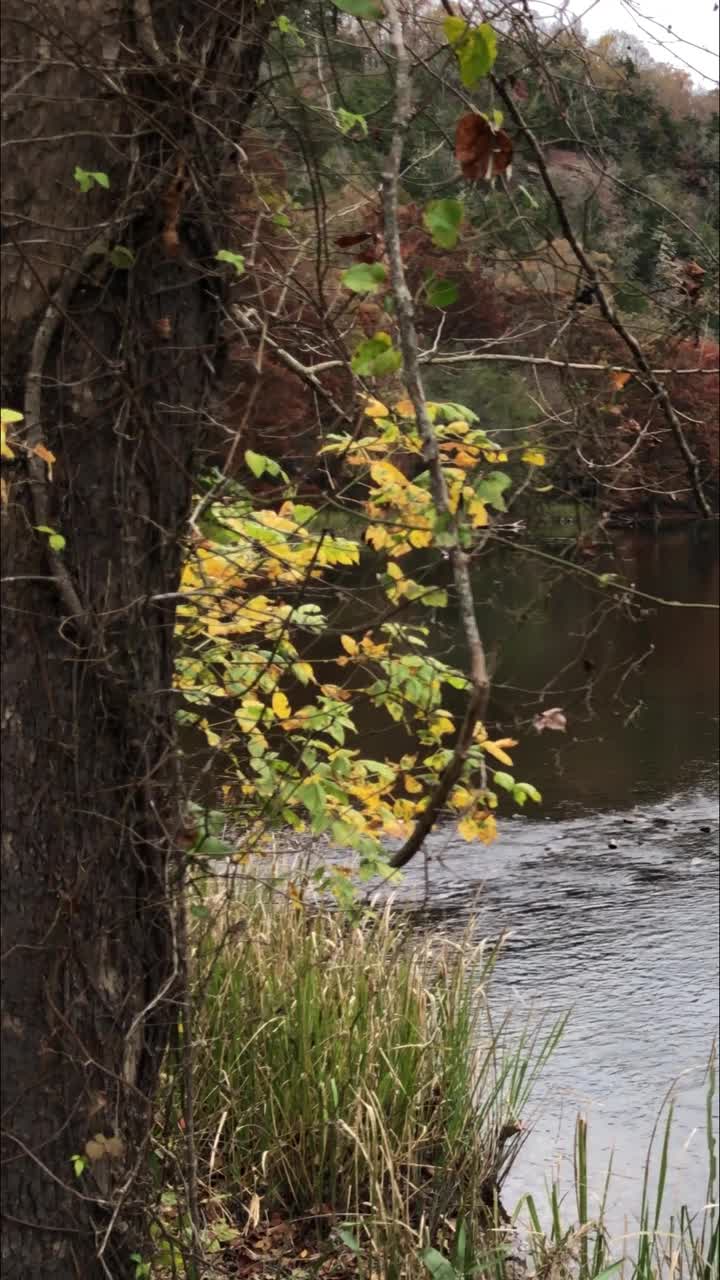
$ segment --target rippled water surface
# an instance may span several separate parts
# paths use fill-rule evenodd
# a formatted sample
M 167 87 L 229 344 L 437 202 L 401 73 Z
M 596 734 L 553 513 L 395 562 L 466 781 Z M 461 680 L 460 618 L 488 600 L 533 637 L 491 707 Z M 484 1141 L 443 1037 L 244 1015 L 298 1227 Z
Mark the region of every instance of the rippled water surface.
M 511 822 L 497 843 L 481 853 L 436 836 L 431 846 L 443 865 L 431 862 L 431 902 L 424 915 L 445 927 L 460 927 L 474 916 L 479 937 L 512 931 L 496 973 L 493 1001 L 498 1012 L 559 1014 L 572 1011 L 563 1039 L 543 1074 L 533 1102 L 532 1130 L 507 1188 L 507 1204 L 528 1189 L 537 1195 L 560 1168 L 564 1185 L 570 1185 L 574 1122 L 578 1110 L 589 1116 L 591 1156 L 598 1190 L 612 1149 L 616 1174 L 612 1199 L 616 1218 L 638 1208 L 643 1159 L 663 1097 L 677 1076 L 671 1186 L 672 1196 L 700 1207 L 705 1195 L 705 1066 L 718 1018 L 718 899 L 717 811 L 709 788 L 670 796 L 667 802 L 583 818 Z M 423 868 L 411 869 L 399 898 L 420 904 L 426 895 Z

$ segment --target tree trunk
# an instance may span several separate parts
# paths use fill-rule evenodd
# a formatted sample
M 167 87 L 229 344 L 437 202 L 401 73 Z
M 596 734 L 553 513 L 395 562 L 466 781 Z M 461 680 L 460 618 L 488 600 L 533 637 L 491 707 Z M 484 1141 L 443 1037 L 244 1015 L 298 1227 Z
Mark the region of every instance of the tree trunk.
M 173 1016 L 175 848 L 179 811 L 175 772 L 172 681 L 175 600 L 156 598 L 176 593 L 204 405 L 217 360 L 221 294 L 216 267 L 214 235 L 238 160 L 237 138 L 251 104 L 273 6 L 240 0 L 114 3 L 5 0 L 3 10 L 5 165 L 2 196 L 4 361 L 2 404 L 25 415 L 10 431 L 11 461 L 3 461 L 3 1005 L 3 1275 L 10 1280 L 133 1276 L 132 1252 L 144 1253 L 141 1207 L 149 1193 L 143 1175 L 154 1089 Z M 84 1155 L 88 1167 L 77 1177 L 70 1158 Z

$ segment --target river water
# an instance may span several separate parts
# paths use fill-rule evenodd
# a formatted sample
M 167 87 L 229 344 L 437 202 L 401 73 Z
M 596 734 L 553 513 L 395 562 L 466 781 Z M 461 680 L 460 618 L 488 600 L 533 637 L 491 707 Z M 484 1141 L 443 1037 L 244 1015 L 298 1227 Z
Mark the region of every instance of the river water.
M 535 783 L 543 792 L 543 807 L 503 821 L 498 843 L 479 849 L 442 830 L 429 843 L 430 864 L 411 864 L 397 897 L 419 911 L 423 927 L 464 928 L 472 917 L 479 937 L 511 932 L 493 981 L 495 1010 L 533 1016 L 571 1014 L 562 1042 L 544 1072 L 531 1105 L 531 1132 L 504 1191 L 508 1208 L 527 1190 L 542 1201 L 545 1187 L 554 1176 L 567 1191 L 572 1187 L 573 1131 L 578 1111 L 589 1118 L 591 1187 L 599 1193 L 611 1152 L 615 1176 L 610 1196 L 610 1220 L 616 1230 L 631 1230 L 639 1203 L 644 1158 L 663 1099 L 674 1083 L 675 1109 L 667 1202 L 699 1209 L 705 1202 L 707 1159 L 705 1144 L 705 1068 L 718 1025 L 718 614 L 711 610 L 660 606 L 638 620 L 559 571 L 553 563 L 515 555 L 494 563 L 478 580 L 483 626 L 496 648 L 496 692 L 491 714 L 521 741 L 514 754 L 515 774 Z M 654 537 L 637 533 L 616 536 L 604 566 L 651 595 L 698 604 L 717 602 L 718 560 L 714 530 L 688 530 Z M 540 707 L 562 706 L 568 718 L 567 733 L 533 733 L 527 721 Z M 436 651 L 453 653 L 455 638 L 437 633 Z

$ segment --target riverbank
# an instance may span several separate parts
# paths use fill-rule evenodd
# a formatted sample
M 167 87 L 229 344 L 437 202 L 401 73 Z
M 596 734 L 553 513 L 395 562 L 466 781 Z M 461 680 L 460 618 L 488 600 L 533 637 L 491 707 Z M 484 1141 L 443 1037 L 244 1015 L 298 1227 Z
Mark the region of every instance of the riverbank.
M 339 912 L 306 911 L 287 882 L 284 889 L 254 889 L 194 901 L 196 1011 L 193 1038 L 193 1105 L 189 1116 L 182 1052 L 176 1079 L 169 1079 L 159 1146 L 166 1154 L 162 1222 L 165 1252 L 206 1254 L 204 1276 L 291 1280 L 363 1278 L 367 1280 L 455 1280 L 461 1276 L 502 1280 L 522 1267 L 531 1273 L 591 1280 L 625 1255 L 627 1275 L 639 1280 L 681 1276 L 708 1279 L 715 1214 L 675 1219 L 673 1253 L 683 1264 L 668 1270 L 666 1229 L 671 1208 L 658 1188 L 639 1209 L 646 1223 L 647 1248 L 628 1241 L 621 1256 L 606 1242 L 603 1215 L 587 1202 L 587 1135 L 580 1125 L 576 1141 L 576 1205 L 526 1196 L 522 1205 L 508 1202 L 504 1190 L 527 1136 L 523 1123 L 535 1090 L 559 1043 L 563 1024 L 497 1023 L 490 1013 L 490 989 L 501 955 L 496 947 L 434 929 L 421 937 L 391 910 L 353 921 Z M 197 1191 L 195 1243 L 189 1238 L 184 1189 L 189 1183 L 186 1135 L 190 1125 Z M 518 1258 L 518 1227 L 524 1245 Z

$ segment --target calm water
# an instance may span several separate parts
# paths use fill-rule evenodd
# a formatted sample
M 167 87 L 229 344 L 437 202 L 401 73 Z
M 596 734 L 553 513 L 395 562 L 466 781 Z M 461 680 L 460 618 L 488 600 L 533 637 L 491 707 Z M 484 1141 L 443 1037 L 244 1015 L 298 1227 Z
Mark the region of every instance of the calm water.
M 664 1096 L 676 1080 L 671 1198 L 698 1208 L 704 1203 L 704 1068 L 718 1027 L 718 614 L 709 610 L 661 608 L 638 620 L 546 566 L 513 556 L 494 563 L 479 583 L 485 632 L 496 645 L 496 692 L 492 713 L 505 730 L 516 724 L 515 775 L 535 782 L 544 793 L 543 807 L 503 822 L 500 841 L 488 849 L 475 849 L 447 833 L 430 841 L 430 898 L 422 908 L 424 922 L 463 927 L 473 915 L 480 936 L 512 932 L 494 982 L 497 1009 L 550 1014 L 573 1010 L 567 1030 L 536 1091 L 532 1131 L 505 1191 L 508 1207 L 526 1189 L 538 1194 L 554 1174 L 571 1187 L 573 1128 L 578 1110 L 589 1116 L 591 1158 L 598 1190 L 612 1150 L 616 1175 L 611 1201 L 616 1229 L 639 1207 L 643 1158 Z M 653 537 L 636 534 L 616 538 L 605 567 L 650 593 L 682 601 L 717 601 L 718 561 L 713 529 Z M 527 723 L 541 706 L 563 706 L 568 718 L 568 734 L 534 733 Z M 411 867 L 398 898 L 420 908 L 426 892 L 424 867 Z M 455 638 L 437 633 L 436 649 L 452 654 Z

